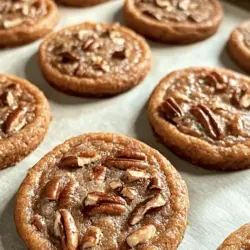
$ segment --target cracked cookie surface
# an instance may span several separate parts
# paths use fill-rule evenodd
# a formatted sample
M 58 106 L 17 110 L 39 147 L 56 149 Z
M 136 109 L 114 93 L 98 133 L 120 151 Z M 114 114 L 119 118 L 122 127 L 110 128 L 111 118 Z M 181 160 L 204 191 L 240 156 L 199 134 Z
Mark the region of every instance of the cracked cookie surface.
M 124 8 L 125 18 L 128 25 L 138 32 L 155 40 L 168 43 L 178 43 L 182 44 L 195 42 L 206 39 L 216 33 L 222 18 L 223 14 L 222 8 L 218 0 L 213 0 L 136 0 L 126 0 Z
M 12 76 L 0 74 L 0 153 L 0 168 L 5 168 L 14 165 L 21 160 L 37 147 L 43 139 L 47 131 L 50 122 L 51 116 L 48 103 L 46 99 L 39 89 L 38 89 L 30 83 L 22 79 Z
M 120 135 L 107 133 L 92 133 L 73 138 L 58 146 L 32 168 L 22 184 L 18 193 L 15 216 L 18 232 L 31 250 L 38 249 L 66 249 L 74 250 L 79 249 L 132 249 L 176 249 L 182 240 L 186 227 L 189 203 L 186 185 L 172 165 L 157 151 L 134 139 Z
M 250 107 L 250 79 L 234 72 L 221 69 L 199 68 L 190 68 L 173 72 L 164 78 L 156 88 L 151 96 L 148 109 L 149 120 L 154 130 L 167 146 L 171 148 L 174 152 L 195 164 L 207 167 L 228 170 L 240 169 L 249 167 L 249 163 L 250 123 L 249 117 Z
M 70 94 L 92 96 L 98 96 L 113 95 L 128 90 L 141 82 L 147 74 L 151 66 L 151 52 L 145 40 L 131 31 L 117 24 L 100 24 L 87 22 L 79 25 L 69 27 L 49 36 L 42 44 L 40 48 L 40 65 L 45 76 L 51 84 L 60 90 Z

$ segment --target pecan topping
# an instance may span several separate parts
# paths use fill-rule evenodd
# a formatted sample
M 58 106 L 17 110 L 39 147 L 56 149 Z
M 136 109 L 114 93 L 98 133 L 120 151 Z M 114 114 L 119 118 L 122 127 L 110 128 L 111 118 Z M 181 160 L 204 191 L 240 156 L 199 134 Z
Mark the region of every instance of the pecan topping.
M 37 229 L 37 230 L 41 232 L 45 232 L 46 230 L 46 224 L 44 219 L 41 215 L 37 214 L 35 215 L 34 215 L 32 223 Z
M 172 7 L 172 3 L 171 5 L 170 1 L 162 0 L 155 0 L 155 3 L 158 7 L 163 8 L 168 8 Z
M 76 227 L 74 219 L 69 211 L 65 209 L 61 209 L 56 215 L 54 226 L 54 231 L 56 236 L 60 237 L 63 250 L 76 250 L 78 246 L 78 231 Z
M 86 40 L 82 46 L 82 49 L 85 51 L 94 51 L 98 49 L 101 45 L 100 41 L 97 40 L 93 38 L 90 38 Z
M 79 186 L 77 182 L 73 180 L 70 180 L 61 192 L 59 198 L 59 207 L 62 208 L 70 209 L 75 204 L 78 202 L 79 202 L 80 197 L 79 199 L 78 190 Z
M 90 37 L 94 35 L 93 31 L 89 30 L 80 30 L 77 35 L 78 39 L 80 40 L 84 40 L 86 38 Z
M 127 169 L 125 173 L 125 177 L 129 182 L 142 181 L 148 180 L 150 177 L 151 176 L 147 173 L 143 171 L 139 171 Z
M 133 211 L 130 218 L 129 223 L 131 225 L 135 225 L 141 221 L 142 220 L 143 220 L 145 214 L 151 210 L 157 208 L 163 207 L 167 202 L 163 197 L 161 194 L 157 194 L 157 195 L 150 198 L 145 201 L 137 206 Z
M 148 187 L 149 190 L 156 190 L 161 191 L 163 188 L 163 183 L 159 175 L 155 173 L 151 178 L 151 181 Z
M 102 71 L 102 72 L 106 73 L 110 72 L 110 67 L 107 63 L 102 57 L 96 56 L 92 58 L 93 65 L 92 65 L 94 70 Z
M 146 9 L 142 11 L 143 14 L 150 17 L 155 19 L 159 21 L 163 20 L 162 19 L 161 15 L 158 13 L 149 9 Z
M 178 7 L 180 10 L 184 10 L 184 11 L 188 10 L 188 9 L 190 5 L 190 0 L 179 0 Z
M 106 167 L 101 166 L 97 166 L 93 168 L 93 174 L 92 172 L 93 179 L 94 179 L 96 183 L 103 183 L 105 179 L 106 175 L 106 169 L 107 171 Z
M 25 116 L 28 110 L 27 107 L 20 106 L 22 107 L 19 107 L 15 110 L 11 112 L 7 119 L 5 123 L 4 130 L 5 133 L 9 133 L 18 131 L 24 127 L 26 123 L 26 121 Z
M 243 121 L 239 116 L 235 115 L 232 120 L 230 126 L 230 128 L 232 135 L 236 136 L 243 135 L 244 135 L 244 125 Z
M 206 75 L 205 79 L 204 79 L 206 83 L 207 84 L 214 87 L 216 90 L 220 91 L 224 90 L 228 87 L 228 83 L 226 77 L 225 77 L 217 72 L 215 71 L 211 72 L 210 74 Z
M 132 150 L 121 150 L 117 152 L 116 155 L 117 158 L 133 159 L 138 160 L 146 160 L 147 158 L 145 153 Z
M 232 97 L 232 101 L 233 105 L 234 105 L 238 108 L 243 108 L 248 109 L 250 106 L 250 91 L 245 87 L 241 88 L 243 89 L 236 89 L 233 93 Z
M 43 195 L 44 198 L 46 198 L 51 201 L 57 201 L 62 190 L 64 186 L 64 179 L 61 177 L 55 177 L 50 181 L 48 182 L 45 188 Z
M 91 226 L 86 233 L 83 238 L 80 247 L 80 249 L 92 248 L 96 247 L 99 243 L 103 235 L 100 228 L 93 226 Z
M 150 224 L 148 225 L 146 225 L 135 231 L 130 234 L 127 238 L 127 244 L 131 247 L 135 247 L 140 244 L 146 243 L 152 239 L 155 235 L 156 233 L 156 229 L 154 225 Z
M 8 20 L 4 20 L 3 25 L 4 28 L 7 29 L 13 28 L 22 24 L 23 23 L 23 19 L 19 18 L 15 18 L 17 19 Z
M 60 53 L 60 56 L 62 56 L 62 61 L 63 63 L 67 63 L 78 62 L 78 61 L 80 58 L 76 53 L 72 52 L 65 51 L 65 52 Z
M 190 110 L 192 111 L 191 112 L 198 120 L 210 136 L 215 139 L 221 139 L 225 134 L 221 126 L 217 120 L 216 120 L 215 116 L 211 110 L 207 107 L 201 104 L 200 104 Z
M 103 203 L 88 210 L 87 213 L 90 216 L 100 215 L 102 214 L 107 215 L 111 215 L 116 216 L 121 215 L 126 212 L 126 207 L 123 205 L 111 203 Z
M 1 99 L 3 103 L 3 104 L 8 105 L 10 107 L 14 106 L 15 102 L 15 98 L 11 92 L 9 91 L 7 91 L 3 93 L 0 98 L 1 98 Z
M 122 184 L 121 180 L 114 180 L 109 183 L 109 184 L 111 188 L 112 189 L 119 192 L 123 187 L 123 182 Z
M 134 188 L 128 187 L 124 187 L 121 191 L 121 195 L 125 198 L 126 198 L 132 201 L 133 200 L 134 200 L 137 194 L 138 194 L 136 190 Z
M 171 121 L 175 122 L 180 118 L 183 116 L 183 112 L 181 108 L 175 100 L 174 98 L 169 98 L 165 100 L 162 105 L 162 109 L 167 119 L 171 120 Z

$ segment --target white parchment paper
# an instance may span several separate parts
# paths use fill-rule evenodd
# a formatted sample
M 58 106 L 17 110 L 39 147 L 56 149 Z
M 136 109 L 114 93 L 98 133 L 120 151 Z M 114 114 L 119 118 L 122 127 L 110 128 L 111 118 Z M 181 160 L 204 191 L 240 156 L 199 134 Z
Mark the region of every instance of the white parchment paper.
M 116 132 L 133 137 L 147 143 L 164 154 L 180 172 L 187 183 L 189 190 L 191 206 L 189 214 L 189 225 L 183 241 L 179 249 L 184 250 L 212 250 L 217 248 L 227 235 L 244 224 L 250 221 L 250 170 L 233 173 L 212 172 L 198 168 L 181 160 L 164 147 L 156 143 L 147 119 L 146 104 L 152 90 L 163 76 L 175 69 L 191 66 L 220 66 L 240 71 L 238 67 L 230 60 L 225 50 L 225 45 L 230 33 L 236 25 L 249 17 L 249 12 L 224 2 L 225 17 L 218 33 L 210 39 L 196 44 L 185 46 L 171 46 L 150 42 L 153 54 L 153 68 L 142 84 L 128 92 L 110 99 L 87 99 L 68 96 L 57 91 L 51 87 L 42 76 L 38 64 L 37 52 L 40 41 L 19 48 L 0 50 L 0 72 L 12 74 L 28 79 L 39 87 L 45 94 L 49 100 L 54 118 L 47 135 L 45 139 L 39 148 L 15 167 L 0 171 L 0 250 L 22 250 L 27 249 L 16 233 L 13 215 L 16 191 L 26 175 L 28 169 L 32 167 L 43 155 L 68 138 L 87 132 L 94 132 L 103 131 Z M 60 7 L 61 15 L 61 22 L 57 29 L 89 20 L 108 22 L 122 22 L 122 6 L 123 2 L 118 0 L 91 8 L 72 8 Z

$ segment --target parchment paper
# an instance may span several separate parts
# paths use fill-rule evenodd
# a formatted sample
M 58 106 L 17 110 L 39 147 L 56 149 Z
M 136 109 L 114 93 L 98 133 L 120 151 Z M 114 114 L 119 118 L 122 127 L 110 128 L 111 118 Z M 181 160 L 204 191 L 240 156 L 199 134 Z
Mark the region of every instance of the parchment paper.
M 164 154 L 180 172 L 187 183 L 189 190 L 191 206 L 189 217 L 189 225 L 183 241 L 179 249 L 184 250 L 212 250 L 217 248 L 227 235 L 244 224 L 250 221 L 250 170 L 233 173 L 212 172 L 198 168 L 181 160 L 156 142 L 147 120 L 146 104 L 152 90 L 163 76 L 175 69 L 191 66 L 220 66 L 240 71 L 238 67 L 229 59 L 225 50 L 225 45 L 230 33 L 236 25 L 250 16 L 248 11 L 234 6 L 228 3 L 224 3 L 225 17 L 218 33 L 208 40 L 188 46 L 172 46 L 149 42 L 153 52 L 153 68 L 142 84 L 127 93 L 108 99 L 87 99 L 68 96 L 53 89 L 42 77 L 37 60 L 37 52 L 40 41 L 22 47 L 0 51 L 0 72 L 12 74 L 28 79 L 39 87 L 45 94 L 49 100 L 54 118 L 46 138 L 39 148 L 15 167 L 0 171 L 0 250 L 27 249 L 16 233 L 13 214 L 16 192 L 27 172 L 43 155 L 68 138 L 87 132 L 103 131 L 116 132 L 136 138 L 147 143 Z M 86 20 L 109 22 L 122 22 L 122 6 L 123 2 L 118 0 L 91 8 L 83 9 L 60 7 L 61 15 L 61 22 L 57 29 L 72 24 L 76 24 Z

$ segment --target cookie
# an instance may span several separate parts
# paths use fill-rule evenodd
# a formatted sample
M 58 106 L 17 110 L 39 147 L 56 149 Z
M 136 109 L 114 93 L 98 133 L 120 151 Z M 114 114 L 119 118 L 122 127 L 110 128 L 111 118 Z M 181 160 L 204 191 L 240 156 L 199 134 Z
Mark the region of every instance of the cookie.
M 211 169 L 226 170 L 236 170 L 250 168 L 250 79 L 244 76 L 229 70 L 212 68 L 188 68 L 181 70 L 175 71 L 163 78 L 152 94 L 150 98 L 148 109 L 148 114 L 149 120 L 156 134 L 162 141 L 169 148 L 178 155 L 194 164 Z
M 134 139 L 117 134 L 105 133 L 92 133 L 73 138 L 58 146 L 39 161 L 29 172 L 18 192 L 15 213 L 15 219 L 17 230 L 29 249 L 34 250 L 68 249 L 72 250 L 89 248 L 98 250 L 117 249 L 159 250 L 176 249 L 183 238 L 187 223 L 187 214 L 189 206 L 188 191 L 185 183 L 172 165 L 157 151 L 143 143 Z
M 26 80 L 12 76 L 0 74 L 0 169 L 12 166 L 19 162 L 36 148 L 42 141 L 47 131 L 51 117 L 49 105 L 45 97 L 40 90 Z
M 110 1 L 108 0 L 57 0 L 56 2 L 60 4 L 69 5 L 67 6 L 83 7 L 91 6 L 99 4 Z
M 55 4 L 52 0 L 30 0 L 32 1 L 21 0 L 17 1 L 13 0 L 5 0 L 0 2 L 0 47 L 4 47 L 15 46 L 25 44 L 31 42 L 40 38 L 44 36 L 48 33 L 55 27 L 59 20 L 59 16 L 57 8 Z
M 249 240 L 250 234 L 250 224 L 245 224 L 239 229 L 228 236 L 222 244 L 217 250 L 246 250 L 250 249 L 250 244 Z
M 250 74 L 250 20 L 247 21 L 243 23 L 233 31 L 230 38 L 228 42 L 228 50 L 229 54 L 238 65 L 244 70 Z
M 128 90 L 140 83 L 147 74 L 151 66 L 151 52 L 145 40 L 130 30 L 117 24 L 102 24 L 86 22 L 79 25 L 72 26 L 55 33 L 47 37 L 40 47 L 40 66 L 45 77 L 53 86 L 62 91 L 69 94 L 83 96 L 108 96 L 117 94 Z
M 166 43 L 183 44 L 193 43 L 207 38 L 215 34 L 223 17 L 223 10 L 218 0 L 181 0 L 177 1 L 163 0 L 126 0 L 124 8 L 124 12 L 126 23 L 137 32 L 157 41 Z

